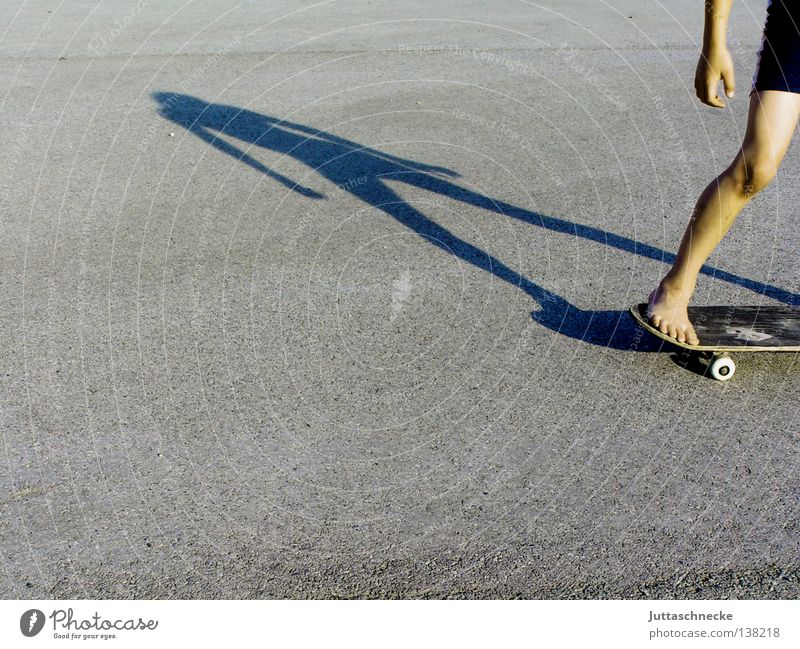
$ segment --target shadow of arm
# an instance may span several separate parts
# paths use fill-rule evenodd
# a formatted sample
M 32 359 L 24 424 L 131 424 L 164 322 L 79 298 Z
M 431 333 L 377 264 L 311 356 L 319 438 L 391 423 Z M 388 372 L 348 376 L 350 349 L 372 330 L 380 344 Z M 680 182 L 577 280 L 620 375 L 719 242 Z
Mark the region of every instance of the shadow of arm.
M 298 184 L 279 173 L 274 171 L 243 151 L 221 139 L 204 127 L 189 129 L 201 139 L 218 150 L 226 154 L 277 181 L 289 189 L 309 198 L 320 200 L 325 198 L 325 196 L 309 188 Z
M 459 173 L 444 167 L 426 164 L 402 158 L 368 147 L 359 145 L 353 142 L 324 131 L 315 129 L 299 124 L 283 120 L 277 122 L 276 125 L 286 129 L 291 129 L 312 137 L 318 138 L 334 144 L 367 154 L 412 170 L 438 174 L 453 178 L 460 178 Z

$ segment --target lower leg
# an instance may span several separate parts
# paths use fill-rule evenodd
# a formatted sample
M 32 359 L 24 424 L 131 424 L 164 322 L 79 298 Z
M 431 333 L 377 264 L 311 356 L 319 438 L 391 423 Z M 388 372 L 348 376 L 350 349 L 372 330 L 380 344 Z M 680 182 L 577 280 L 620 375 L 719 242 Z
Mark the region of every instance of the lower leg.
M 731 166 L 705 189 L 698 200 L 695 210 L 681 242 L 675 263 L 649 297 L 649 316 L 652 323 L 662 332 L 680 341 L 695 345 L 699 342 L 687 314 L 686 309 L 694 291 L 699 271 L 731 226 L 746 203 L 768 183 L 774 175 L 789 145 L 800 111 L 800 94 L 774 91 L 752 93 L 747 131 L 742 148 Z
M 741 186 L 737 180 L 732 165 L 705 189 L 698 200 L 694 213 L 684 234 L 674 264 L 649 297 L 649 313 L 651 322 L 664 333 L 680 341 L 695 345 L 699 342 L 685 311 L 694 292 L 699 272 L 702 266 L 719 243 L 751 196 L 739 190 Z

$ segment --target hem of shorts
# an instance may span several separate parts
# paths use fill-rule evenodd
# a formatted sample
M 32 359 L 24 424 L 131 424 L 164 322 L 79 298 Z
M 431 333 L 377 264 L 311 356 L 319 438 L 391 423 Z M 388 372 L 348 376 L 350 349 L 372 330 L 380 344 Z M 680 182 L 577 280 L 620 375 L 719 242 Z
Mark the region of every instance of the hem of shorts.
M 755 84 L 751 89 L 750 94 L 757 91 L 779 91 L 800 94 L 800 87 L 789 87 L 785 85 L 775 84 Z

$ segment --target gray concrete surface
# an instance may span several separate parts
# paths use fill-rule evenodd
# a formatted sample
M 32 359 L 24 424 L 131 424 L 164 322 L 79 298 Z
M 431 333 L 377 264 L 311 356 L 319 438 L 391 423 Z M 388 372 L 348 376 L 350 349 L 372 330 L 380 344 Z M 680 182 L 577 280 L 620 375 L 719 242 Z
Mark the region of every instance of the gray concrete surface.
M 622 312 L 645 296 L 666 268 L 660 256 L 674 250 L 698 191 L 732 158 L 742 134 L 765 2 L 737 1 L 730 30 L 740 89 L 725 111 L 700 107 L 691 94 L 702 17 L 697 1 L 494 0 L 282 2 L 9 0 L 0 5 L 1 150 L 0 377 L 0 595 L 7 598 L 428 597 L 606 597 L 789 598 L 799 593 L 798 363 L 795 355 L 740 355 L 736 378 L 724 385 L 699 376 L 634 329 Z M 800 290 L 797 145 L 793 145 L 777 182 L 755 200 L 709 263 L 718 275 L 702 277 L 698 304 L 796 303 Z

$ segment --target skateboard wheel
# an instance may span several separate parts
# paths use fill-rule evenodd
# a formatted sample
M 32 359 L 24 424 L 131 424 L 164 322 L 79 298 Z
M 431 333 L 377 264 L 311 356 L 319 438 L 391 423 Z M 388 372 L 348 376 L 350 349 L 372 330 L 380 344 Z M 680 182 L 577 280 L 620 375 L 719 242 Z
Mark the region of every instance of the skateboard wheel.
M 710 363 L 709 368 L 710 373 L 713 378 L 720 381 L 727 381 L 735 374 L 735 364 L 729 356 L 715 356 Z

